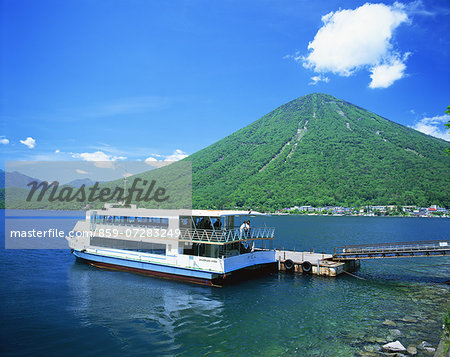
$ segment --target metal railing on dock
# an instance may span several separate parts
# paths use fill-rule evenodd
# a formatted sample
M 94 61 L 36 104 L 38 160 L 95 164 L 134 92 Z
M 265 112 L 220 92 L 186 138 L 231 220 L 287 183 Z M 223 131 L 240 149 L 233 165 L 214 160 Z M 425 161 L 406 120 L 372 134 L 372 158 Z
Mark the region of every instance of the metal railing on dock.
M 439 256 L 448 255 L 450 252 L 450 239 L 445 240 L 421 241 L 390 243 L 365 244 L 361 245 L 348 245 L 341 247 L 337 247 L 334 249 L 333 260 L 350 259 L 363 259 L 384 258 L 407 257 L 432 256 Z

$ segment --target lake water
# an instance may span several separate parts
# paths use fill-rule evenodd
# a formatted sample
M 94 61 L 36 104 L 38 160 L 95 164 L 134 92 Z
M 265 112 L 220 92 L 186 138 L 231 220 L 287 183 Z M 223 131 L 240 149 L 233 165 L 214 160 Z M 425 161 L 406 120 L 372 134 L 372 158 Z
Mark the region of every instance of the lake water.
M 363 261 L 356 274 L 364 280 L 348 276 L 333 278 L 278 273 L 265 277 L 222 288 L 204 287 L 121 272 L 102 270 L 76 261 L 68 250 L 1 250 L 0 255 L 0 356 L 42 355 L 51 356 L 193 355 L 268 356 L 350 356 L 369 355 L 385 342 L 399 340 L 404 346 L 417 345 L 425 339 L 436 347 L 440 338 L 443 315 L 450 309 L 449 297 L 450 261 L 449 257 L 390 259 Z M 278 248 L 332 252 L 335 246 L 374 242 L 447 239 L 450 226 L 450 219 L 359 217 L 323 217 L 276 216 L 263 218 L 267 225 L 276 227 Z M 48 225 L 69 229 L 74 226 L 76 214 L 71 213 L 67 219 L 47 219 Z M 383 325 L 388 318 L 396 326 Z M 252 226 L 258 225 L 260 219 L 252 219 Z M 43 216 L 52 216 L 56 212 L 46 212 Z M 5 228 L 2 222 L 2 237 Z

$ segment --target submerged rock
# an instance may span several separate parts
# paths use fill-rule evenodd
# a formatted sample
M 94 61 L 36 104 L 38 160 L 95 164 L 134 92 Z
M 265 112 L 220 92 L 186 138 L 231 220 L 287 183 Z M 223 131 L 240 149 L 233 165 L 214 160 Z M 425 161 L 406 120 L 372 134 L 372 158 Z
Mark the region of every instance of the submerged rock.
M 376 352 L 381 350 L 381 347 L 377 345 L 366 345 L 363 347 L 365 351 L 370 352 Z
M 397 340 L 398 341 L 388 343 L 382 346 L 383 348 L 384 349 L 391 352 L 402 352 L 406 351 L 406 348 Z
M 378 354 L 374 352 L 360 351 L 358 352 L 357 352 L 359 356 L 364 357 L 374 357 L 379 356 Z
M 417 348 L 413 346 L 408 346 L 407 351 L 409 355 L 416 355 L 417 353 Z
M 379 343 L 383 344 L 387 342 L 386 339 L 378 337 L 371 336 L 366 339 L 366 342 L 373 343 Z
M 383 323 L 383 325 L 390 326 L 396 326 L 396 323 L 394 321 L 386 319 Z
M 390 332 L 391 335 L 394 336 L 398 336 L 402 335 L 401 331 L 397 329 L 391 329 Z
M 401 321 L 409 323 L 415 323 L 419 321 L 415 318 L 411 316 L 405 316 L 405 317 L 401 319 Z
M 426 346 L 427 347 L 432 347 L 432 345 L 426 341 L 423 341 L 416 347 L 420 350 L 424 350 Z
M 430 354 L 434 354 L 436 351 L 436 349 L 432 347 L 424 347 L 424 351 Z

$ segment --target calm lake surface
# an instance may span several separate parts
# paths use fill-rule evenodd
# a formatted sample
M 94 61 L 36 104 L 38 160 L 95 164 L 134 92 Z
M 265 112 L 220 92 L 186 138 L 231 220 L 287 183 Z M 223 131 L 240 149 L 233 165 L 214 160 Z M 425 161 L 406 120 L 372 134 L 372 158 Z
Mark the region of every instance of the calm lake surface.
M 69 250 L 10 250 L 0 249 L 0 356 L 42 355 L 51 356 L 193 355 L 268 356 L 349 356 L 370 355 L 384 343 L 399 340 L 406 348 L 426 340 L 436 347 L 439 342 L 443 315 L 450 309 L 449 295 L 450 261 L 449 257 L 391 259 L 362 261 L 360 269 L 356 273 L 362 280 L 347 275 L 335 278 L 295 275 L 281 273 L 223 288 L 204 287 L 132 274 L 98 269 L 76 261 Z M 331 253 L 335 246 L 360 243 L 447 239 L 450 231 L 450 219 L 359 217 L 324 217 L 274 216 L 264 218 L 265 225 L 276 227 L 277 241 L 275 247 Z M 75 225 L 77 213 L 72 212 L 64 219 L 43 218 L 48 227 L 70 230 Z M 50 211 L 40 215 L 50 217 L 58 214 Z M 260 219 L 253 218 L 252 226 L 260 225 Z M 387 319 L 396 324 L 391 326 L 383 324 Z M 5 230 L 3 210 L 2 225 L 2 238 Z M 31 229 L 23 219 L 23 229 Z

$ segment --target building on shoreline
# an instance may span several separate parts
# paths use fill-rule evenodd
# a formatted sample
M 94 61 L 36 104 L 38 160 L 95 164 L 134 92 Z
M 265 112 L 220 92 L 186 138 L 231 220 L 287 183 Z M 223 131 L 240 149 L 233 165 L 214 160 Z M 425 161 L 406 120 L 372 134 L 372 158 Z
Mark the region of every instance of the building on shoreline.
M 278 214 L 291 214 L 324 215 L 331 215 L 340 216 L 344 215 L 351 216 L 403 216 L 426 217 L 450 217 L 450 209 L 443 208 L 436 205 L 432 205 L 429 207 L 405 206 L 387 205 L 372 205 L 357 207 L 327 206 L 323 207 L 315 207 L 307 205 L 295 206 L 288 208 L 284 208 L 276 212 Z

